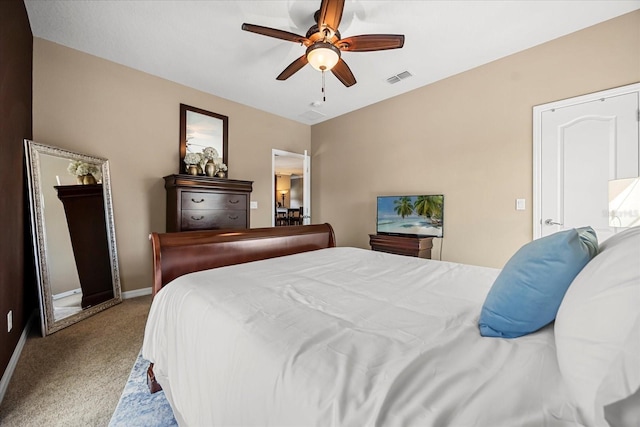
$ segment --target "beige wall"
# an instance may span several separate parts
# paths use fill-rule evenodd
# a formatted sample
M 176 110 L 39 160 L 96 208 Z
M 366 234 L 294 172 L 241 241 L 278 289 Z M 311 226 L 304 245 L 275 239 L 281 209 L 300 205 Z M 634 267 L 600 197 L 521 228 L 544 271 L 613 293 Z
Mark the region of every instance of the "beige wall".
M 129 291 L 151 286 L 151 253 L 148 238 L 149 231 L 165 231 L 165 194 L 163 177 L 177 172 L 179 128 L 179 104 L 183 103 L 229 116 L 229 178 L 254 181 L 252 199 L 258 202 L 259 209 L 251 211 L 251 227 L 271 226 L 272 148 L 301 153 L 310 147 L 310 127 L 305 125 L 223 99 L 34 37 L 33 80 L 33 139 L 38 142 L 109 159 L 110 163 L 116 233 L 123 291 Z
M 328 222 L 334 226 L 338 244 L 368 248 L 368 233 L 375 233 L 376 195 L 445 193 L 445 236 L 443 240 L 443 259 L 486 266 L 500 267 L 523 244 L 532 238 L 532 106 L 640 81 L 640 12 L 634 12 L 435 83 L 419 89 L 312 127 L 312 206 L 315 221 Z M 526 198 L 526 211 L 515 211 L 515 198 Z M 436 243 L 435 258 L 440 246 Z

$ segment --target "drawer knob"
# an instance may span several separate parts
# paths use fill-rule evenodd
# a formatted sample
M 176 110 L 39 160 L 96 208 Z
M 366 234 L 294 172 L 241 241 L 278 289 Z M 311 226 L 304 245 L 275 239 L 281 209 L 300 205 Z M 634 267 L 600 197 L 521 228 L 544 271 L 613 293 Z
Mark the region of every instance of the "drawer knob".
M 239 217 L 238 215 L 234 216 L 228 215 L 228 218 L 234 220 L 238 219 Z
M 204 216 L 194 217 L 196 216 L 191 216 L 191 220 L 192 219 L 196 221 L 198 221 L 204 219 Z
M 191 201 L 194 203 L 200 203 L 204 202 L 204 199 L 196 200 L 192 198 Z
M 229 200 L 230 205 L 231 204 L 235 204 L 239 203 L 239 200 Z

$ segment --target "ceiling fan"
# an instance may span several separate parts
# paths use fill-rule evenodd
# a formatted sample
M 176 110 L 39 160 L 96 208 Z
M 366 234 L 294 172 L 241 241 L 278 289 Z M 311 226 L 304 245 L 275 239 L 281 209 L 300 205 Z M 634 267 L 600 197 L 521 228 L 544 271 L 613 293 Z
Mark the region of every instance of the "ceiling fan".
M 338 27 L 342 17 L 345 0 L 322 0 L 320 8 L 314 15 L 316 23 L 307 32 L 305 37 L 286 31 L 245 23 L 241 26 L 243 30 L 304 45 L 307 48 L 305 54 L 294 61 L 278 76 L 276 80 L 286 80 L 308 63 L 321 72 L 330 71 L 347 87 L 354 85 L 356 80 L 351 70 L 341 57 L 341 52 L 364 52 L 402 48 L 404 43 L 404 35 L 378 34 L 369 34 L 349 37 L 342 39 Z

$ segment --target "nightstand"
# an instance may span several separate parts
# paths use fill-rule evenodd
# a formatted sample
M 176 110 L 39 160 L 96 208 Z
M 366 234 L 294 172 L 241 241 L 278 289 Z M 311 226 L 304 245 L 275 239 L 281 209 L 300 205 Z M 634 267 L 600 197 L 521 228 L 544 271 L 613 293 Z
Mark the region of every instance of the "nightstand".
M 377 251 L 422 258 L 431 259 L 431 250 L 433 246 L 433 237 L 405 237 L 374 234 L 370 234 L 370 245 L 372 250 Z

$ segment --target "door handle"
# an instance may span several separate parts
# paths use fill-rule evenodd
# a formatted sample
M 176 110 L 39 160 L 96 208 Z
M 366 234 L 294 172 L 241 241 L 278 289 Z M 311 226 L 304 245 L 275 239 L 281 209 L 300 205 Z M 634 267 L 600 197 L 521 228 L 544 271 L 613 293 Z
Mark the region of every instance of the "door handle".
M 561 226 L 564 224 L 556 222 L 549 218 L 544 221 L 544 224 L 549 226 L 553 225 L 557 225 Z

